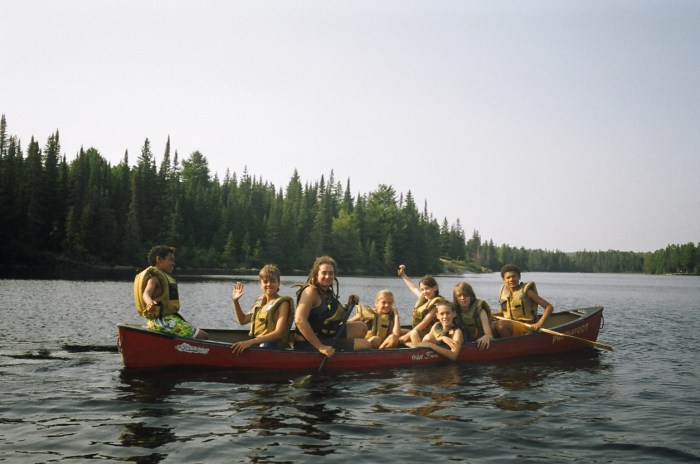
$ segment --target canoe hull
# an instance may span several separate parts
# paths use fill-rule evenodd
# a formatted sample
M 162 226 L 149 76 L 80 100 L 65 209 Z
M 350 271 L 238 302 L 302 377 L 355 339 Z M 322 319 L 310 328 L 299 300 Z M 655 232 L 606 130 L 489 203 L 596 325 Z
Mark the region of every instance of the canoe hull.
M 125 369 L 147 369 L 177 367 L 191 367 L 253 371 L 315 371 L 322 360 L 321 353 L 290 350 L 271 350 L 252 348 L 239 355 L 234 355 L 227 337 L 243 335 L 243 331 L 207 329 L 213 340 L 197 340 L 156 333 L 134 324 L 118 324 L 118 342 Z M 487 362 L 539 354 L 554 353 L 589 348 L 586 344 L 570 339 L 539 332 L 534 334 L 493 341 L 488 350 L 479 350 L 474 343 L 468 343 L 463 346 L 457 361 L 467 363 Z M 429 349 L 419 348 L 413 349 L 401 348 L 397 349 L 350 352 L 337 352 L 326 364 L 325 370 L 357 370 L 441 364 L 449 361 Z M 548 328 L 596 342 L 602 322 L 603 307 L 593 307 L 557 313 L 550 318 L 555 325 L 547 324 Z

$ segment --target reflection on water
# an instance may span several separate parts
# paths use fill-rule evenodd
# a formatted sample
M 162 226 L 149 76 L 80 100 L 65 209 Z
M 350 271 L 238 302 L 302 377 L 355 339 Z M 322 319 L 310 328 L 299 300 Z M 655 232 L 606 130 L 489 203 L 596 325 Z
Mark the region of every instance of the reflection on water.
M 172 432 L 172 428 L 167 426 L 155 427 L 148 427 L 142 423 L 126 424 L 125 430 L 120 436 L 120 442 L 127 447 L 139 447 L 143 448 L 154 449 L 171 442 L 175 441 L 176 435 Z
M 437 366 L 317 376 L 304 388 L 292 388 L 290 382 L 294 375 L 286 372 L 280 374 L 226 371 L 186 370 L 178 373 L 171 371 L 122 371 L 120 375 L 119 400 L 137 404 L 131 415 L 133 422 L 125 426 L 120 439 L 124 446 L 155 448 L 176 440 L 176 434 L 170 426 L 148 424 L 143 418 L 169 418 L 168 423 L 180 420 L 184 411 L 183 402 L 186 398 L 209 397 L 227 386 L 225 405 L 219 405 L 215 415 L 228 418 L 227 431 L 222 431 L 221 436 L 237 442 L 247 443 L 252 454 L 263 455 L 271 451 L 271 443 L 283 440 L 307 456 L 329 457 L 338 454 L 337 437 L 331 430 L 351 421 L 356 414 L 364 423 L 387 428 L 395 417 L 414 417 L 420 422 L 433 423 L 434 432 L 451 422 L 466 424 L 477 422 L 487 409 L 516 413 L 536 412 L 560 402 L 566 403 L 565 394 L 552 395 L 546 392 L 549 381 L 574 373 L 579 376 L 586 373 L 597 374 L 608 369 L 601 361 L 602 354 L 595 350 L 583 350 L 575 354 L 527 358 L 526 362 L 510 361 L 480 365 L 449 364 Z M 532 418 L 522 417 L 508 426 L 520 427 L 532 422 Z M 437 439 L 442 436 L 439 432 L 434 442 L 442 447 L 452 441 Z M 157 462 L 160 456 L 150 456 L 151 462 Z
M 700 279 L 638 276 L 558 275 L 541 274 L 534 276 L 543 295 L 559 309 L 601 304 L 606 307 L 601 341 L 617 347 L 615 354 L 591 349 L 566 354 L 471 365 L 446 364 L 439 366 L 315 375 L 304 388 L 292 388 L 291 381 L 301 374 L 181 370 L 126 372 L 116 351 L 116 323 L 137 321 L 129 282 L 0 281 L 0 308 L 4 324 L 0 361 L 0 455 L 7 462 L 136 462 L 145 464 L 191 462 L 223 463 L 342 462 L 485 462 L 699 462 L 700 405 L 697 356 L 698 332 L 692 322 L 700 309 Z M 229 305 L 230 279 L 188 283 L 183 296 L 187 319 L 202 327 L 236 327 Z M 370 300 L 381 287 L 393 289 L 400 309 L 409 311 L 415 299 L 400 279 L 341 278 L 343 294 L 357 293 Z M 480 297 L 494 298 L 500 284 L 497 276 L 467 276 Z M 441 288 L 451 288 L 459 278 L 438 278 Z M 45 318 L 53 310 L 61 317 Z

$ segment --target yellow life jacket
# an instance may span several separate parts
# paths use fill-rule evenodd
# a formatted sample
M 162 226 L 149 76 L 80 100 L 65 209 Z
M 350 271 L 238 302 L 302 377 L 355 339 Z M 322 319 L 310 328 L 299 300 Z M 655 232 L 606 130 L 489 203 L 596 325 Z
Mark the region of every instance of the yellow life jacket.
M 385 340 L 392 331 L 395 320 L 394 310 L 386 314 L 375 312 L 375 313 L 372 319 L 372 324 L 367 333 L 365 338 L 368 339 L 374 336 L 378 336 L 381 341 Z
M 502 311 L 508 319 L 529 323 L 533 323 L 537 321 L 537 316 L 538 304 L 532 301 L 526 294 L 532 289 L 537 294 L 537 290 L 534 282 L 527 283 L 520 283 L 517 289 L 512 293 L 505 284 L 501 288 L 499 299 Z
M 439 302 L 444 300 L 444 298 L 440 296 L 436 296 L 434 299 L 428 300 L 421 296 L 414 307 L 412 311 L 412 327 L 416 327 L 429 313 L 435 306 Z
M 134 298 L 136 309 L 142 317 L 146 317 L 146 304 L 143 299 L 143 293 L 147 285 L 149 279 L 154 276 L 158 278 L 162 289 L 162 294 L 158 297 L 154 299 L 159 305 L 159 311 L 151 317 L 153 319 L 172 314 L 178 313 L 180 308 L 179 295 L 177 283 L 173 276 L 162 271 L 153 266 L 150 266 L 135 276 L 134 285 Z
M 361 320 L 367 324 L 368 328 L 370 328 L 376 314 L 377 314 L 374 308 L 363 304 L 357 304 L 357 313 Z
M 249 336 L 255 338 L 274 332 L 277 325 L 277 314 L 279 308 L 285 301 L 289 303 L 289 313 L 285 330 L 280 338 L 275 342 L 279 348 L 284 348 L 288 347 L 290 330 L 294 319 L 294 302 L 292 298 L 288 296 L 281 296 L 269 302 L 265 301 L 265 296 L 261 295 L 255 302 L 253 306 Z
M 490 321 L 491 317 L 491 311 L 487 301 L 476 299 L 470 303 L 469 308 L 465 311 L 461 310 L 460 306 L 456 304 L 456 309 L 462 325 L 465 331 L 465 338 L 468 333 L 475 338 L 479 338 L 485 334 L 481 322 L 480 315 L 481 311 L 485 311 Z
M 461 330 L 462 329 L 453 322 L 452 324 L 447 330 L 443 329 L 441 322 L 436 322 L 432 327 L 430 331 L 433 337 L 437 340 L 443 336 L 447 336 L 452 339 L 457 330 Z M 449 347 L 446 343 L 442 342 L 437 342 L 438 345 L 445 347 Z

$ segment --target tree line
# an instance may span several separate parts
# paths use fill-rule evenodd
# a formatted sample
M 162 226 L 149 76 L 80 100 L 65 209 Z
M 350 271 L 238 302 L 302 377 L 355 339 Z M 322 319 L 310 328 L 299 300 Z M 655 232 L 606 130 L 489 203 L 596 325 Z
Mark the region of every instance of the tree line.
M 315 257 L 324 253 L 335 257 L 343 271 L 385 276 L 394 273 L 399 263 L 404 263 L 415 274 L 444 272 L 446 261 L 468 270 L 496 270 L 510 261 L 529 271 L 578 272 L 698 273 L 700 248 L 694 244 L 670 245 L 664 250 L 647 253 L 608 251 L 567 253 L 556 251 L 516 248 L 483 240 L 476 229 L 467 240 L 461 222 L 438 221 L 428 210 L 426 202 L 419 210 L 411 192 L 399 193 L 389 185 L 380 185 L 373 192 L 352 194 L 349 178 L 343 186 L 332 171 L 314 183 L 304 182 L 296 170 L 282 189 L 246 172 L 238 174 L 227 171 L 223 179 L 211 174 L 206 157 L 197 150 L 181 161 L 176 150 L 171 152 L 169 139 L 159 161 L 146 138 L 134 165 L 130 165 L 128 151 L 114 167 L 94 148 L 81 149 L 70 163 L 61 153 L 59 131 L 49 136 L 43 148 L 33 137 L 24 151 L 18 138 L 8 134 L 5 116 L 1 115 L 0 128 L 0 265 L 52 266 L 64 262 L 143 267 L 148 248 L 160 243 L 176 246 L 180 268 L 238 270 L 256 268 L 272 261 L 285 272 L 306 271 Z

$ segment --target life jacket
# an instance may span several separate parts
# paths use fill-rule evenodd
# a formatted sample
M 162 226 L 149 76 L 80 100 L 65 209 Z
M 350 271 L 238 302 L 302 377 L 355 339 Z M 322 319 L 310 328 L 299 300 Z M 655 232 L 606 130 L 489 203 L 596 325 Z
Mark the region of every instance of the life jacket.
M 501 308 L 505 316 L 509 319 L 529 323 L 535 323 L 537 320 L 537 315 L 538 305 L 526 295 L 531 289 L 537 294 L 537 290 L 534 282 L 527 283 L 520 283 L 516 291 L 511 293 L 506 284 L 502 285 L 499 298 Z
M 377 314 L 374 308 L 363 304 L 359 304 L 355 307 L 357 308 L 357 313 L 361 320 L 367 324 L 369 330 L 372 326 L 375 315 Z
M 147 305 L 143 299 L 143 293 L 147 285 L 149 279 L 154 276 L 158 278 L 163 293 L 158 297 L 154 299 L 159 304 L 159 311 L 151 317 L 153 319 L 172 314 L 178 313 L 180 308 L 179 295 L 177 283 L 173 276 L 162 271 L 153 266 L 149 266 L 148 268 L 136 275 L 134 282 L 134 298 L 136 309 L 142 317 L 146 317 L 145 313 Z
M 444 300 L 444 298 L 440 296 L 436 296 L 434 299 L 428 300 L 421 296 L 414 307 L 412 311 L 412 327 L 416 327 L 429 313 L 435 306 L 439 302 Z
M 320 338 L 326 338 L 333 337 L 336 333 L 340 325 L 345 320 L 346 309 L 338 300 L 332 289 L 324 290 L 315 285 L 314 287 L 321 297 L 321 303 L 316 307 L 311 309 L 308 317 L 308 321 L 315 334 Z M 302 294 L 306 287 L 312 284 L 306 284 L 297 291 L 297 305 L 298 305 Z M 302 334 L 297 330 L 298 335 Z
M 372 319 L 372 324 L 364 338 L 368 339 L 374 336 L 378 336 L 380 340 L 385 340 L 391 332 L 393 328 L 395 320 L 394 310 L 393 310 L 386 314 L 375 312 L 374 316 Z
M 459 325 L 460 325 L 464 332 L 465 337 L 470 336 L 476 339 L 484 335 L 484 332 L 481 321 L 480 316 L 481 311 L 485 311 L 490 320 L 491 316 L 491 311 L 487 301 L 476 299 L 470 303 L 469 308 L 464 312 L 459 305 L 454 305 L 458 318 Z
M 451 338 L 453 337 L 457 330 L 461 330 L 461 328 L 453 322 L 451 326 L 446 330 L 444 330 L 440 322 L 436 322 L 432 327 L 430 332 L 436 340 L 443 336 L 447 336 Z M 437 342 L 437 344 L 443 347 L 450 348 L 447 344 L 443 342 Z
M 289 345 L 289 335 L 294 318 L 294 303 L 291 297 L 287 296 L 281 296 L 268 303 L 265 299 L 265 295 L 261 295 L 254 303 L 251 318 L 251 327 L 249 333 L 250 338 L 254 338 L 268 334 L 275 331 L 277 324 L 277 316 L 279 307 L 286 301 L 289 305 L 289 313 L 285 330 L 280 338 L 275 342 L 279 348 L 287 348 Z

